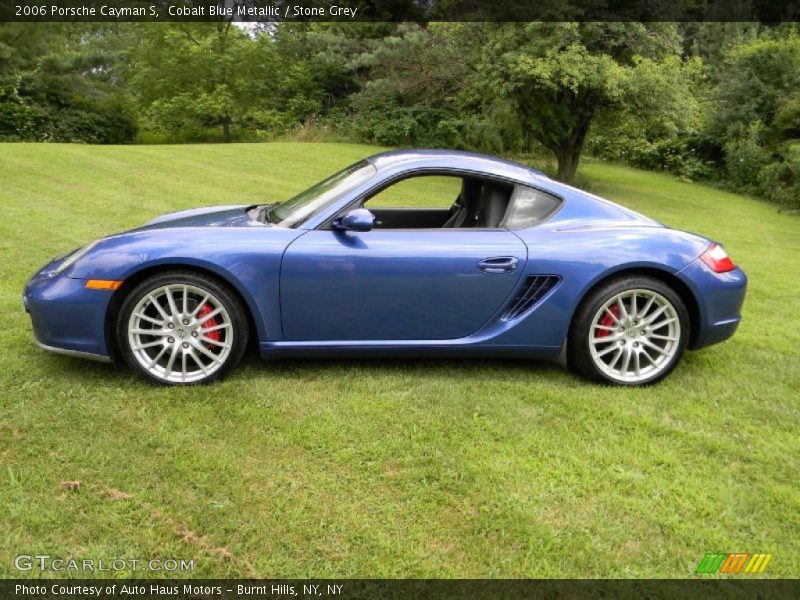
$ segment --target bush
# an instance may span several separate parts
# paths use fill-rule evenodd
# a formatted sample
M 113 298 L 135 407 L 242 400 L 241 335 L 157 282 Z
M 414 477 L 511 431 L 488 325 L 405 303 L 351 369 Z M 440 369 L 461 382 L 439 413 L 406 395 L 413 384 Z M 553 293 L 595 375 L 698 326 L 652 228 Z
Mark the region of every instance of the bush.
M 364 107 L 348 117 L 347 125 L 339 128 L 343 132 L 354 129 L 361 140 L 368 143 L 398 146 L 423 146 L 472 150 L 492 154 L 515 153 L 528 149 L 521 134 L 522 129 L 515 113 L 509 106 L 497 103 L 480 114 L 458 113 L 454 110 L 421 106 L 401 107 L 392 104 L 390 100 Z
M 754 122 L 747 129 L 740 132 L 738 136 L 731 136 L 724 146 L 726 172 L 728 181 L 732 183 L 736 188 L 746 191 L 755 192 L 759 186 L 759 175 L 771 160 L 771 153 L 761 146 L 760 137 L 764 126 L 759 122 Z
M 764 126 L 759 122 L 754 122 L 745 130 L 737 132 L 740 137 L 733 137 L 724 145 L 727 179 L 737 189 L 758 195 L 787 207 L 795 209 L 800 208 L 800 143 L 792 142 L 776 147 L 771 150 L 765 147 L 762 141 Z
M 25 105 L 19 102 L 7 101 L 4 102 L 0 101 L 0 140 L 7 141 L 15 141 L 32 140 L 36 139 L 36 134 L 42 115 L 42 111 L 35 107 Z
M 299 120 L 290 113 L 271 110 L 257 110 L 243 116 L 238 125 L 242 128 L 250 131 L 255 137 L 263 137 L 271 139 L 277 136 L 284 135 L 299 125 Z
M 122 144 L 132 142 L 137 132 L 137 125 L 133 112 L 124 105 L 117 103 L 94 103 L 89 106 L 59 108 L 52 106 L 41 107 L 34 105 L 6 102 L 0 104 L 0 140 L 13 141 L 39 141 L 108 144 Z
M 715 167 L 712 161 L 705 160 L 697 148 L 696 139 L 689 136 L 680 136 L 663 139 L 649 140 L 643 137 L 633 137 L 617 132 L 608 132 L 593 136 L 588 145 L 588 149 L 593 155 L 614 161 L 627 163 L 637 167 L 671 172 L 686 180 L 708 179 L 715 174 Z
M 417 106 L 413 107 L 389 106 L 382 110 L 371 108 L 355 114 L 353 123 L 355 130 L 364 142 L 396 146 L 416 146 L 457 147 L 459 140 L 460 122 L 451 111 Z
M 304 120 L 301 124 L 296 124 L 285 137 L 290 141 L 301 142 L 330 143 L 347 143 L 353 141 L 355 134 L 352 127 L 351 117 L 340 112 L 336 112 L 323 118 L 316 115 L 312 115 Z
M 527 149 L 518 116 L 508 103 L 495 102 L 480 115 L 469 115 L 464 118 L 461 130 L 461 145 L 468 149 L 491 154 L 518 153 Z
M 794 210 L 800 210 L 800 143 L 796 143 L 786 148 L 780 161 L 767 164 L 762 168 L 758 175 L 759 192 L 766 197 L 782 205 Z

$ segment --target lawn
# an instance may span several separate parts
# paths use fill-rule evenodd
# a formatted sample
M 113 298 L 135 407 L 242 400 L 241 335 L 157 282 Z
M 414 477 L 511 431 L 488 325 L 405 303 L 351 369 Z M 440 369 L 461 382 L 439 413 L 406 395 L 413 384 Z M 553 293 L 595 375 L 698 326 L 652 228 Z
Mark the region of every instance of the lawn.
M 773 553 L 764 577 L 800 576 L 800 301 L 800 217 L 778 213 L 773 205 L 662 175 L 586 161 L 579 176 L 587 188 L 671 225 L 720 239 L 751 279 L 742 325 L 732 341 L 689 355 L 664 383 L 644 390 L 595 386 L 556 366 L 518 361 L 443 360 L 263 362 L 250 358 L 223 384 L 185 389 L 151 387 L 125 369 L 48 354 L 34 347 L 20 295 L 27 277 L 50 258 L 97 237 L 138 225 L 160 213 L 199 205 L 261 202 L 284 198 L 376 149 L 362 145 L 288 144 L 100 147 L 77 145 L 0 145 L 0 305 L 4 315 L 0 368 L 0 577 L 26 576 L 12 567 L 15 555 L 37 553 L 66 558 L 195 558 L 194 576 L 299 577 L 690 577 L 706 551 Z

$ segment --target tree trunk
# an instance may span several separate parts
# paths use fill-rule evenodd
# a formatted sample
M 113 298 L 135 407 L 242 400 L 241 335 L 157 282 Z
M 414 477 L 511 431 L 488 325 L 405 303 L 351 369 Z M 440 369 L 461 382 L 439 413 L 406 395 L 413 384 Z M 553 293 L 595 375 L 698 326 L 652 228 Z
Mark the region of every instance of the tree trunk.
M 579 164 L 580 156 L 580 151 L 576 151 L 568 146 L 556 151 L 556 156 L 558 164 L 557 178 L 561 181 L 566 182 L 571 182 L 576 173 Z
M 573 179 L 577 171 L 585 140 L 599 104 L 598 98 L 589 90 L 582 89 L 577 94 L 570 92 L 558 93 L 545 99 L 550 106 L 546 119 L 541 113 L 540 108 L 531 102 L 522 104 L 520 112 L 524 122 L 528 121 L 533 125 L 524 133 L 529 134 L 541 144 L 551 151 L 557 160 L 557 179 L 568 183 Z
M 587 109 L 578 122 L 569 132 L 565 139 L 561 140 L 561 143 L 552 148 L 558 162 L 558 171 L 557 176 L 559 180 L 566 182 L 572 181 L 578 169 L 580 158 L 591 121 L 594 114 L 594 109 Z
M 225 117 L 222 119 L 223 137 L 223 143 L 231 143 L 231 117 Z

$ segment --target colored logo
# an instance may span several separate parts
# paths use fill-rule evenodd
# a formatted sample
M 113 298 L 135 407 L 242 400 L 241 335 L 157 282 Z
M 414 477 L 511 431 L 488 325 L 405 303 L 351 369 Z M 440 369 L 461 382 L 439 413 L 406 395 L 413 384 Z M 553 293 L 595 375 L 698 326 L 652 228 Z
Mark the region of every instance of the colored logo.
M 747 573 L 752 574 L 763 573 L 772 557 L 772 554 L 726 553 L 707 553 L 701 561 L 694 574 L 712 574 L 716 573 L 731 574 Z

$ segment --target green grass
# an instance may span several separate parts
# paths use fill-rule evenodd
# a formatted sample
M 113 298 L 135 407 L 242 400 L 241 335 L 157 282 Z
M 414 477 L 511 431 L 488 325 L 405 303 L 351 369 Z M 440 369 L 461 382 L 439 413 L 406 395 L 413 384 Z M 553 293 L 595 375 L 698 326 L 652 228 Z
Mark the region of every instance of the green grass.
M 53 256 L 99 236 L 134 226 L 160 213 L 204 204 L 251 203 L 284 198 L 376 149 L 364 146 L 284 143 L 255 145 L 100 147 L 73 145 L 0 145 L 0 307 L 4 316 L 0 367 L 0 577 L 20 576 L 11 563 L 18 553 L 41 553 L 70 558 L 194 558 L 197 576 L 320 577 L 689 577 L 708 551 L 768 552 L 774 555 L 764 577 L 800 575 L 800 326 L 800 221 L 765 203 L 661 175 L 589 161 L 580 173 L 590 189 L 674 226 L 721 239 L 751 278 L 742 324 L 732 341 L 688 355 L 666 382 L 646 390 L 595 386 L 555 366 L 514 361 L 455 360 L 247 362 L 219 385 L 187 389 L 151 387 L 128 371 L 45 353 L 32 346 L 30 323 L 21 306 L 21 290 L 30 274 Z M 78 490 L 61 489 L 64 481 L 82 482 Z M 113 499 L 111 489 L 130 494 L 130 499 Z
M 369 208 L 405 208 L 420 207 L 444 209 L 449 209 L 461 192 L 462 182 L 461 177 L 443 176 L 425 176 L 402 180 L 379 192 L 367 200 L 365 206 Z

